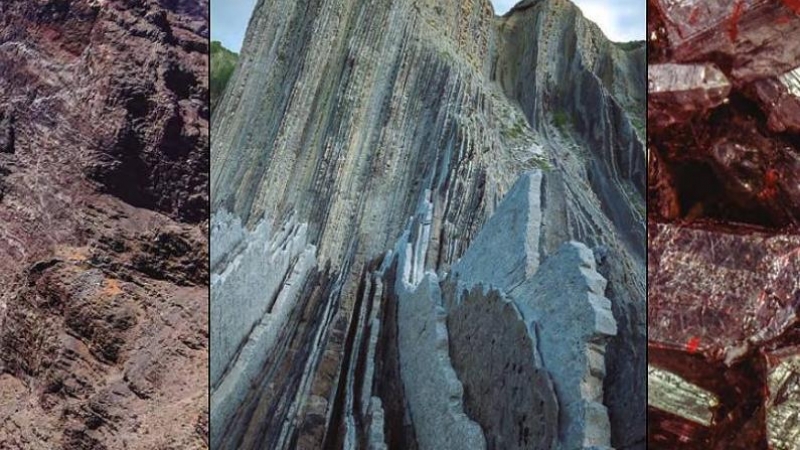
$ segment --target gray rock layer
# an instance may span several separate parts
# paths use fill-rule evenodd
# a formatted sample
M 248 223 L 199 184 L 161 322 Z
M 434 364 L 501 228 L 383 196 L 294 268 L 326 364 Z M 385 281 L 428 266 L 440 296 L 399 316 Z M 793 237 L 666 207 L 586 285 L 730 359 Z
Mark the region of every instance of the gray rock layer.
M 553 449 L 558 440 L 558 403 L 552 381 L 542 362 L 539 352 L 536 334 L 531 332 L 513 302 L 499 291 L 484 292 L 481 286 L 469 291 L 463 291 L 462 301 L 447 314 L 449 332 L 450 351 L 456 372 L 464 384 L 466 413 L 482 425 L 489 449 Z
M 215 274 L 230 270 L 232 248 L 247 245 L 262 222 L 272 230 L 285 228 L 289 218 L 305 227 L 303 242 L 314 247 L 314 264 L 297 283 L 297 300 L 289 307 L 288 330 L 276 331 L 275 344 L 241 403 L 229 413 L 211 419 L 221 448 L 295 448 L 346 447 L 431 448 L 420 415 L 402 337 L 421 322 L 436 323 L 436 307 L 409 322 L 405 311 L 420 299 L 397 292 L 414 292 L 429 273 L 445 280 L 454 264 L 470 250 L 486 261 L 481 277 L 523 283 L 566 242 L 574 240 L 609 249 L 606 262 L 597 269 L 608 281 L 605 304 L 598 293 L 584 293 L 574 308 L 594 306 L 614 312 L 596 323 L 616 319 L 617 334 L 608 339 L 607 352 L 588 352 L 580 358 L 590 369 L 603 362 L 607 373 L 590 404 L 580 403 L 584 418 L 607 409 L 611 444 L 618 448 L 643 448 L 645 432 L 644 223 L 644 44 L 621 46 L 611 43 L 566 0 L 524 1 L 505 17 L 495 17 L 489 1 L 353 0 L 262 0 L 255 10 L 236 71 L 218 106 L 212 126 L 212 201 L 215 217 L 230 214 L 248 231 L 214 227 L 211 241 L 230 242 L 212 253 Z M 214 308 L 233 309 L 252 304 L 266 312 L 270 301 L 255 290 L 243 296 L 212 293 Z M 220 322 L 212 325 L 212 335 L 231 341 L 222 348 L 244 348 L 248 334 Z M 263 283 L 268 276 L 262 267 L 243 267 L 242 284 Z M 491 221 L 521 226 L 475 239 Z M 525 172 L 532 172 L 511 195 L 520 198 L 501 207 L 500 202 Z M 236 351 L 229 351 L 212 371 L 222 373 L 234 362 Z M 261 257 L 276 258 L 275 248 Z M 510 250 L 520 261 L 503 257 Z

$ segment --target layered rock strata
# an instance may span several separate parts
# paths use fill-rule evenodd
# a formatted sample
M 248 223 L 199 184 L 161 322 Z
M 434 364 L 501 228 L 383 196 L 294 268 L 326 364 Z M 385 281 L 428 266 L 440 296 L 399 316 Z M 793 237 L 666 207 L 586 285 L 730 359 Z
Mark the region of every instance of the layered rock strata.
M 97 449 L 208 448 L 208 257 L 206 232 L 208 163 L 207 64 L 207 2 L 125 1 L 11 1 L 0 2 L 0 309 L 0 449 Z
M 212 346 L 234 350 L 213 363 L 212 373 L 224 374 L 212 393 L 212 411 L 222 404 L 229 412 L 212 418 L 212 444 L 224 448 L 469 448 L 591 447 L 643 448 L 645 436 L 644 285 L 644 44 L 614 45 L 567 0 L 523 1 L 505 17 L 495 17 L 488 1 L 273 1 L 262 2 L 254 13 L 236 71 L 214 114 L 212 154 L 212 206 L 215 222 L 243 225 L 214 227 L 212 239 L 232 243 L 212 252 L 213 276 L 231 280 L 227 291 L 246 293 L 247 299 L 212 288 L 212 307 L 236 317 L 239 306 L 261 314 L 242 321 L 246 333 L 212 320 Z M 504 325 L 505 343 L 521 342 L 524 347 L 495 355 L 509 369 L 491 368 L 464 355 L 464 340 L 474 333 L 458 314 L 473 316 L 489 329 Z M 269 319 L 273 299 L 262 292 L 294 292 L 287 325 L 270 337 L 275 343 L 243 361 L 244 350 L 261 335 L 257 324 Z M 475 390 L 493 369 L 506 383 L 492 400 Z M 294 252 L 309 252 L 310 269 L 294 270 L 294 263 L 274 266 Z M 542 398 L 541 409 L 512 404 L 514 385 L 529 398 Z M 548 269 L 575 281 L 561 296 Z M 263 249 L 254 263 L 242 264 L 250 244 Z M 559 358 L 579 361 L 570 373 L 558 371 Z M 259 236 L 260 230 L 296 230 L 299 234 Z M 568 330 L 571 346 L 562 346 L 554 335 Z M 480 290 L 458 287 L 468 278 L 486 287 Z M 256 370 L 239 374 L 229 369 L 240 362 Z M 243 390 L 234 395 L 220 387 L 229 381 Z M 569 325 L 572 315 L 586 320 L 586 326 Z M 553 319 L 540 337 L 531 331 Z M 498 416 L 516 420 L 512 425 L 496 422 Z M 532 375 L 533 384 L 522 383 L 522 374 Z M 477 348 L 490 353 L 491 344 L 483 342 Z M 598 264 L 586 245 L 597 249 Z

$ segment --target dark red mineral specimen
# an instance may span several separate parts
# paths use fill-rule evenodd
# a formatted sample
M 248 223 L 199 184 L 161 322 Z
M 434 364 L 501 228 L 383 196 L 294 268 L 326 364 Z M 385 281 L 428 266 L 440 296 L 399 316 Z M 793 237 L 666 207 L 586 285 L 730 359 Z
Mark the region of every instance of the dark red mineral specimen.
M 800 216 L 800 0 L 649 0 L 648 31 L 648 326 L 649 346 L 648 447 L 659 449 L 761 449 L 787 450 L 800 448 Z

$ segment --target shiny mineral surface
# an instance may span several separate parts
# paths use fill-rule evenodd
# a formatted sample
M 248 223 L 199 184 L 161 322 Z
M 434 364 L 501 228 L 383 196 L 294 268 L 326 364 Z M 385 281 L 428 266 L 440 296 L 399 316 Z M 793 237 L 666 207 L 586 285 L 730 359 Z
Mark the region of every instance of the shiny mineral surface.
M 657 449 L 800 449 L 800 170 L 800 0 L 649 0 L 648 35 L 648 319 L 649 351 L 648 446 Z

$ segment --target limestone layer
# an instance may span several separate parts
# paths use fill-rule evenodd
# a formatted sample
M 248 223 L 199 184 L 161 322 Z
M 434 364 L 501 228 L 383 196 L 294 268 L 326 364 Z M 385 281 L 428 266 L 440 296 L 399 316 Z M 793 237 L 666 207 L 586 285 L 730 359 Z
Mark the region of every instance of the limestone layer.
M 449 1 L 331 0 L 263 0 L 254 12 L 237 68 L 212 119 L 212 223 L 238 223 L 212 228 L 212 241 L 230 243 L 212 250 L 212 272 L 229 280 L 212 288 L 212 306 L 237 323 L 212 319 L 211 344 L 226 353 L 212 360 L 212 373 L 239 387 L 226 413 L 212 416 L 212 446 L 223 448 L 536 448 L 643 448 L 645 434 L 644 209 L 644 44 L 613 44 L 567 0 L 523 1 L 504 17 L 495 16 L 488 0 Z M 285 327 L 259 334 L 275 300 L 268 293 L 288 289 L 293 292 Z M 489 339 L 480 329 L 497 330 L 504 345 L 492 353 L 491 341 L 472 344 L 483 360 L 465 354 L 464 339 Z M 514 404 L 513 386 L 545 403 L 535 410 Z M 490 394 L 474 391 L 487 383 L 487 374 L 496 374 L 505 388 Z M 244 352 L 250 344 L 269 341 L 254 355 Z M 239 363 L 254 369 L 240 372 L 231 369 Z M 498 421 L 498 416 L 518 420 L 512 425 Z

